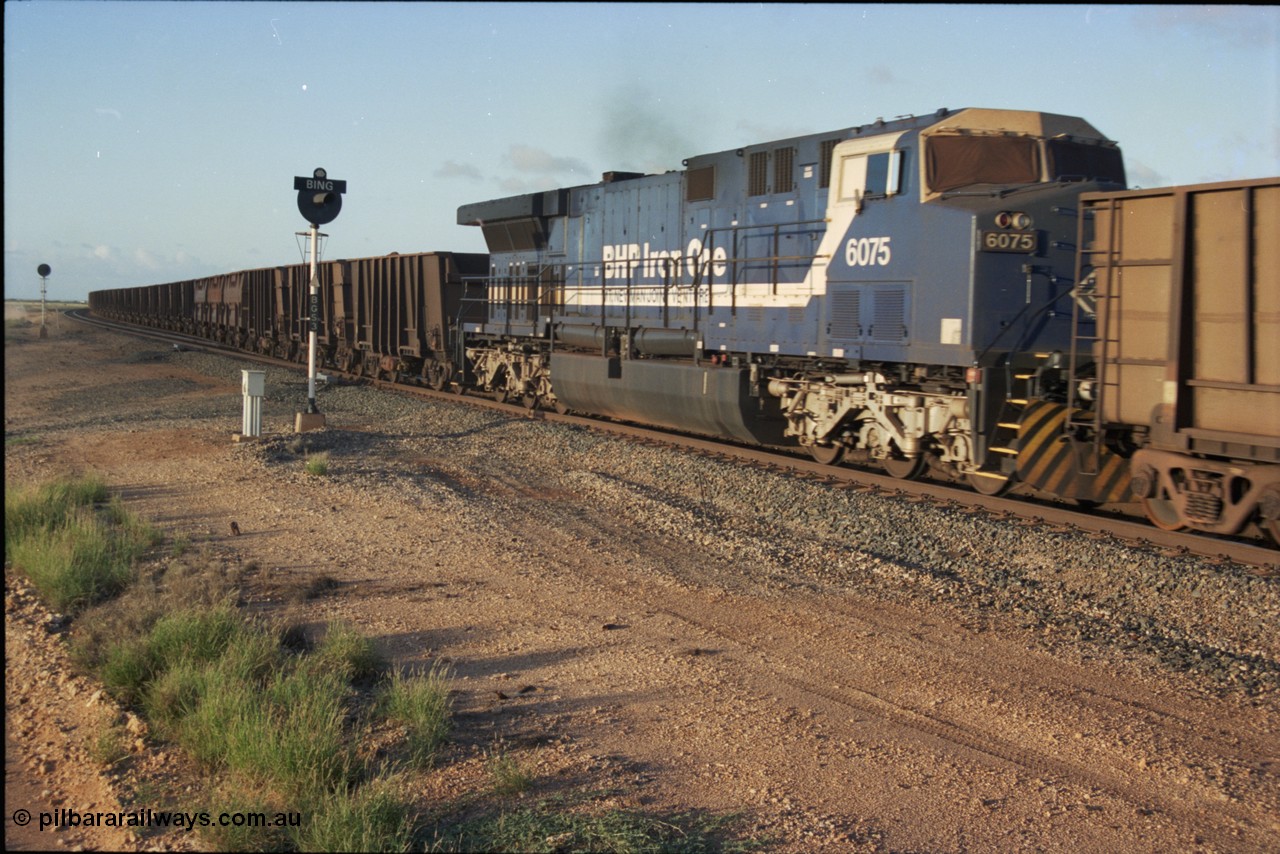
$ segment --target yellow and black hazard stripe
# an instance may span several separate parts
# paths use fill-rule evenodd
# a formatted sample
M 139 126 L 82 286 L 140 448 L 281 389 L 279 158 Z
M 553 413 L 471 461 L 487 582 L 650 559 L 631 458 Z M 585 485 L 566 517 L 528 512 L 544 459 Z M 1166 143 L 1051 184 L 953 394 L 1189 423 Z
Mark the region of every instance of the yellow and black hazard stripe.
M 1097 448 L 1092 443 L 1074 443 L 1062 432 L 1069 413 L 1065 405 L 1032 399 L 1024 409 L 1019 423 L 1017 469 L 1020 480 L 1061 497 L 1102 503 L 1131 500 L 1129 462 L 1104 447 Z M 1096 452 L 1101 453 L 1097 460 L 1089 458 Z

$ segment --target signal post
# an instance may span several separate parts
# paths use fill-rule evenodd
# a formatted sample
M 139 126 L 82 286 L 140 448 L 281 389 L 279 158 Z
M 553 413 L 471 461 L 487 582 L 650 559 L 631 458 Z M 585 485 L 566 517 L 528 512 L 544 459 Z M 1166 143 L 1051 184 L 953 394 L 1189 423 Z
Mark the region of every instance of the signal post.
M 47 264 L 43 263 L 38 266 L 37 271 L 41 279 L 41 323 L 39 331 L 39 338 L 48 338 L 48 331 L 46 325 L 46 285 L 48 276 L 51 274 L 51 267 Z
M 336 218 L 341 209 L 342 196 L 346 191 L 346 182 L 327 178 L 324 168 L 316 168 L 311 178 L 294 177 L 294 189 L 298 191 L 297 208 L 310 225 L 310 269 L 308 359 L 308 398 L 307 411 L 296 415 L 295 429 L 298 433 L 325 427 L 325 419 L 316 406 L 316 356 L 320 314 L 318 264 L 318 246 L 319 226 L 330 222 Z

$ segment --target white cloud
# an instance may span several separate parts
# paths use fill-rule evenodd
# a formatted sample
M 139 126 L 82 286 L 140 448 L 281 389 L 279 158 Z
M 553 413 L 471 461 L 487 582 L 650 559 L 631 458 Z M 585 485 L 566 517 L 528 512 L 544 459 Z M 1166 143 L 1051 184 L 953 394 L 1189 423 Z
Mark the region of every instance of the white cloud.
M 479 169 L 473 165 L 460 163 L 448 159 L 433 173 L 434 177 L 443 178 L 450 178 L 459 177 L 474 180 L 480 180 L 482 175 Z
M 137 264 L 149 270 L 155 270 L 160 268 L 161 264 L 149 251 L 143 248 L 136 248 L 133 254 L 134 259 Z
M 1172 31 L 1188 34 L 1200 39 L 1215 39 L 1235 47 L 1273 47 L 1280 32 L 1273 8 L 1240 6 L 1157 6 L 1135 9 L 1133 21 L 1138 28 L 1162 33 Z

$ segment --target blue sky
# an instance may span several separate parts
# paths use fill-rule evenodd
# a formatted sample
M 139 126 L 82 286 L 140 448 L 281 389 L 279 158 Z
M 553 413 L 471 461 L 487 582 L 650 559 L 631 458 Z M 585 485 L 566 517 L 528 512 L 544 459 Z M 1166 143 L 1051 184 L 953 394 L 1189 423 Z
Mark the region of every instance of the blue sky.
M 478 229 L 455 225 L 458 205 L 506 195 L 593 182 L 607 170 L 666 171 L 692 155 L 946 107 L 1033 109 L 1082 116 L 1122 145 L 1133 185 L 1148 186 L 1280 175 L 1280 10 L 1275 7 L 728 4 L 250 3 L 80 2 L 6 2 L 4 70 L 5 297 L 38 296 L 37 264 L 50 263 L 49 298 L 83 298 L 90 290 L 162 282 L 301 260 L 296 233 L 308 227 L 297 212 L 293 178 L 320 166 L 349 185 L 340 217 L 328 227 L 324 259 L 435 250 L 484 251 Z

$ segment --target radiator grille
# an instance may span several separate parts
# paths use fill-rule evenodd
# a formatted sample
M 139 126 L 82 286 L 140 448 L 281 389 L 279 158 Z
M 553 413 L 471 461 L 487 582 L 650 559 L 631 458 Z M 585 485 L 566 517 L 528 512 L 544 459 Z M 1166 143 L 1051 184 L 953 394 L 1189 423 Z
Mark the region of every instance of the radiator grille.
M 826 188 L 830 186 L 832 162 L 833 150 L 840 140 L 838 139 L 823 140 L 820 145 L 820 160 L 819 187 Z
M 765 195 L 768 191 L 768 151 L 753 152 L 749 157 L 748 170 L 748 196 L 754 196 Z
M 855 291 L 829 293 L 830 329 L 829 333 L 832 338 L 843 340 L 856 340 L 861 336 L 860 321 L 860 293 Z
M 878 341 L 899 341 L 906 338 L 907 332 L 905 324 L 905 292 L 900 289 L 884 289 L 876 292 L 874 298 L 874 320 L 872 328 L 872 339 Z
M 792 147 L 774 149 L 774 170 L 773 193 L 789 193 L 794 187 L 794 164 L 796 149 Z

